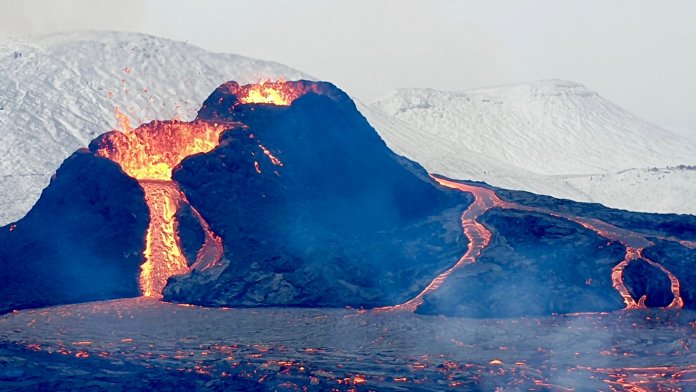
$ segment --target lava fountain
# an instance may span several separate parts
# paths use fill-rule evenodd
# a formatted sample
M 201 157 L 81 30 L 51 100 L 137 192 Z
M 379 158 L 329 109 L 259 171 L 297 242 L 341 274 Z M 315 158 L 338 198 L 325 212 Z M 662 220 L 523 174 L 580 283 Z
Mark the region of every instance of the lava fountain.
M 139 284 L 143 296 L 160 296 L 170 276 L 187 273 L 191 268 L 206 269 L 217 266 L 223 256 L 222 240 L 214 233 L 198 211 L 190 204 L 176 182 L 172 180 L 172 170 L 185 158 L 195 154 L 208 152 L 218 146 L 220 136 L 224 130 L 245 126 L 237 122 L 213 123 L 199 120 L 190 122 L 174 121 L 154 121 L 132 130 L 123 113 L 117 110 L 117 117 L 124 132 L 113 131 L 107 134 L 101 139 L 95 154 L 107 158 L 119 164 L 124 172 L 138 181 L 144 190 L 146 202 L 150 211 L 150 223 L 147 230 L 144 255 L 145 261 L 141 268 Z M 238 99 L 238 104 L 269 104 L 281 106 L 289 105 L 296 98 L 308 92 L 295 82 L 270 81 L 242 86 L 235 83 L 229 83 Z M 190 268 L 181 248 L 176 213 L 184 205 L 189 205 L 204 232 L 204 244 L 197 254 L 194 264 Z
M 257 84 L 253 84 L 241 86 L 236 83 L 230 82 L 226 83 L 226 87 L 238 98 L 238 104 L 270 104 L 280 106 L 285 106 L 289 105 L 297 98 L 310 92 L 318 93 L 322 93 L 315 84 L 308 84 L 300 82 L 289 82 L 280 80 L 278 81 L 264 81 Z
M 180 207 L 188 202 L 176 183 L 172 179 L 172 170 L 185 158 L 194 154 L 208 152 L 217 146 L 220 135 L 224 130 L 230 128 L 230 124 L 214 124 L 203 122 L 156 121 L 142 125 L 129 133 L 113 132 L 108 134 L 102 140 L 96 154 L 110 159 L 119 164 L 125 173 L 138 180 L 145 192 L 145 199 L 150 211 L 150 223 L 146 233 L 145 260 L 140 275 L 139 283 L 143 296 L 156 296 L 160 294 L 170 276 L 186 273 L 189 267 L 181 249 L 175 214 Z M 207 239 L 212 237 L 221 249 L 221 241 L 213 232 L 197 213 Z

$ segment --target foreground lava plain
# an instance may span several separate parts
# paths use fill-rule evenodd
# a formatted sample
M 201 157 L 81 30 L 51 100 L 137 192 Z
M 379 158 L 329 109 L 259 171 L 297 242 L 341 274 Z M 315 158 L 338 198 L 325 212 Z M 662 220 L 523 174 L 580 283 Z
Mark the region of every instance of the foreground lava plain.
M 381 312 L 344 309 L 261 308 L 255 309 L 211 308 L 171 304 L 143 297 L 14 312 L 0 317 L 0 385 L 1 389 L 87 390 L 168 389 L 172 388 L 226 390 L 492 390 L 499 386 L 509 390 L 663 390 L 667 391 L 690 390 L 696 384 L 696 358 L 691 349 L 695 342 L 696 313 L 691 311 L 640 310 L 511 319 L 472 319 L 417 315 L 407 312 Z

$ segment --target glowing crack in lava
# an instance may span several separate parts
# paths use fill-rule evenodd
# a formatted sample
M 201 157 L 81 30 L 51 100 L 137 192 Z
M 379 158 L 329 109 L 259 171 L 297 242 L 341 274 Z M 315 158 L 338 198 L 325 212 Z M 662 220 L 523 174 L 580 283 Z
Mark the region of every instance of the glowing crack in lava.
M 145 192 L 145 199 L 150 211 L 150 223 L 147 230 L 144 255 L 146 261 L 142 266 L 139 282 L 143 296 L 159 296 L 169 277 L 187 272 L 189 267 L 181 249 L 175 215 L 178 209 L 189 202 L 171 177 L 173 168 L 185 158 L 194 154 L 208 152 L 217 146 L 220 135 L 223 131 L 230 128 L 233 124 L 219 124 L 200 121 L 189 122 L 171 121 L 154 121 L 127 132 L 110 132 L 102 139 L 96 154 L 118 163 L 126 174 L 138 180 Z M 222 256 L 222 240 L 212 232 L 202 216 L 191 207 L 204 232 L 205 241 L 194 263 L 193 268 L 209 268 L 217 264 Z
M 684 306 L 680 293 L 680 284 L 677 277 L 662 265 L 644 256 L 642 252 L 644 248 L 653 244 L 643 235 L 633 231 L 617 227 L 605 222 L 595 219 L 578 217 L 570 214 L 560 213 L 541 208 L 531 207 L 501 200 L 493 190 L 483 187 L 449 180 L 432 175 L 430 176 L 442 186 L 473 194 L 475 200 L 462 214 L 461 220 L 464 233 L 469 240 L 468 250 L 453 266 L 437 276 L 415 297 L 401 304 L 375 309 L 379 310 L 404 310 L 414 312 L 424 301 L 425 295 L 436 291 L 454 271 L 467 265 L 475 262 L 485 248 L 489 245 L 491 238 L 491 232 L 478 222 L 477 218 L 490 209 L 495 207 L 503 209 L 513 209 L 544 214 L 572 221 L 594 232 L 598 235 L 609 240 L 620 242 L 626 249 L 625 258 L 614 267 L 611 275 L 613 286 L 623 299 L 627 309 L 645 308 L 646 296 L 637 300 L 633 298 L 623 282 L 623 270 L 631 261 L 641 259 L 660 270 L 667 275 L 671 283 L 672 301 L 666 308 L 671 309 L 680 309 Z M 675 238 L 659 237 L 660 239 L 684 243 Z

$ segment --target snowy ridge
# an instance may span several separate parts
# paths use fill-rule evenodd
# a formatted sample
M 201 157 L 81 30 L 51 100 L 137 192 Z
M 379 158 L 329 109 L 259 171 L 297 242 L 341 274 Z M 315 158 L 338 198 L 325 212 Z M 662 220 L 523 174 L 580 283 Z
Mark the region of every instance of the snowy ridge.
M 452 177 L 484 181 L 497 186 L 528 191 L 581 201 L 598 202 L 611 207 L 648 212 L 672 212 L 696 214 L 696 207 L 690 201 L 696 197 L 696 171 L 676 169 L 680 165 L 693 165 L 696 161 L 696 143 L 658 127 L 635 116 L 578 83 L 559 80 L 547 80 L 464 92 L 446 92 L 429 89 L 405 89 L 394 91 L 365 108 L 363 113 L 376 124 L 379 131 L 394 149 L 423 164 L 428 170 Z M 407 129 L 406 133 L 419 135 L 420 139 L 398 134 Z M 654 168 L 659 168 L 660 175 L 656 175 Z
M 523 84 L 464 92 L 445 92 L 429 89 L 410 89 L 398 90 L 374 102 L 374 106 L 388 114 L 412 124 L 448 141 L 453 142 L 506 164 L 526 169 L 541 174 L 569 174 L 601 173 L 641 167 L 689 164 L 696 162 L 696 147 L 680 137 L 643 120 L 604 99 L 594 92 L 577 83 L 557 80 L 545 80 Z
M 187 44 L 140 34 L 99 32 L 82 32 L 53 36 L 27 42 L 0 43 L 0 70 L 3 76 L 0 80 L 0 198 L 0 226 L 18 219 L 30 209 L 60 163 L 75 150 L 86 145 L 94 137 L 111 129 L 119 128 L 115 113 L 116 106 L 136 123 L 177 117 L 184 120 L 193 118 L 201 103 L 221 83 L 230 80 L 248 83 L 277 78 L 294 79 L 310 77 L 300 72 L 273 62 L 256 60 L 237 55 L 211 53 Z
M 576 200 L 598 202 L 611 207 L 650 212 L 696 213 L 696 170 L 677 169 L 678 165 L 696 165 L 696 140 L 687 140 L 632 115 L 583 86 L 573 82 L 550 80 L 464 92 L 446 92 L 429 89 L 399 89 L 369 105 L 358 102 L 358 107 L 393 150 L 423 164 L 429 171 L 455 178 L 485 181 L 499 187 L 522 190 Z M 237 55 L 211 53 L 187 44 L 141 34 L 93 32 L 82 32 L 47 37 L 32 41 L 0 43 L 0 89 L 0 226 L 20 218 L 30 209 L 62 160 L 97 135 L 120 126 L 114 113 L 117 107 L 137 124 L 155 119 L 192 119 L 203 100 L 220 84 L 231 79 L 244 84 L 266 79 L 313 79 L 306 74 L 274 62 L 256 60 Z

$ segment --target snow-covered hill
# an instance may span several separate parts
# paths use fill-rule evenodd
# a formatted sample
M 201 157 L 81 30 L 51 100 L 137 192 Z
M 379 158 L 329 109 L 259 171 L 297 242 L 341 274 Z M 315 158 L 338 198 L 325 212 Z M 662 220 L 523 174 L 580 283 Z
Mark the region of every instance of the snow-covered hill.
M 308 78 L 306 74 L 277 63 L 252 59 L 236 55 L 211 53 L 187 44 L 139 34 L 101 32 L 97 33 L 72 33 L 23 42 L 19 41 L 0 43 L 0 181 L 0 226 L 20 218 L 30 209 L 60 163 L 76 149 L 87 145 L 93 137 L 119 126 L 114 112 L 117 107 L 135 122 L 172 118 L 177 115 L 182 119 L 192 119 L 204 99 L 221 83 L 231 80 L 247 83 L 282 77 L 287 79 Z
M 427 131 L 443 139 L 495 159 L 504 164 L 523 168 L 541 174 L 574 174 L 597 173 L 641 167 L 687 164 L 696 161 L 696 146 L 687 144 L 684 139 L 635 116 L 579 84 L 560 80 L 546 80 L 529 83 L 465 92 L 444 92 L 428 89 L 406 89 L 396 91 L 375 102 L 375 106 L 386 113 Z
M 675 168 L 679 165 L 696 165 L 696 144 L 639 119 L 577 83 L 552 80 L 466 92 L 451 93 L 427 89 L 398 90 L 369 105 L 358 104 L 363 113 L 392 149 L 423 164 L 429 171 L 456 178 L 480 180 L 499 186 L 639 211 L 696 213 L 696 171 Z M 270 78 L 312 78 L 280 64 L 229 54 L 211 53 L 190 45 L 141 34 L 81 32 L 33 40 L 0 43 L 0 185 L 0 225 L 20 218 L 29 210 L 60 163 L 74 150 L 87 144 L 94 136 L 120 126 L 114 113 L 117 107 L 136 123 L 175 117 L 191 119 L 205 98 L 222 82 L 234 79 L 244 84 Z
M 599 202 L 608 206 L 639 211 L 660 212 L 696 213 L 696 205 L 692 202 L 696 197 L 696 171 L 676 168 L 680 165 L 696 165 L 696 143 L 642 120 L 579 84 L 560 80 L 546 80 L 522 84 L 465 92 L 446 92 L 429 89 L 405 89 L 395 91 L 361 109 L 395 150 L 421 163 L 429 170 L 452 177 L 485 181 L 497 186 L 528 191 L 581 201 Z

